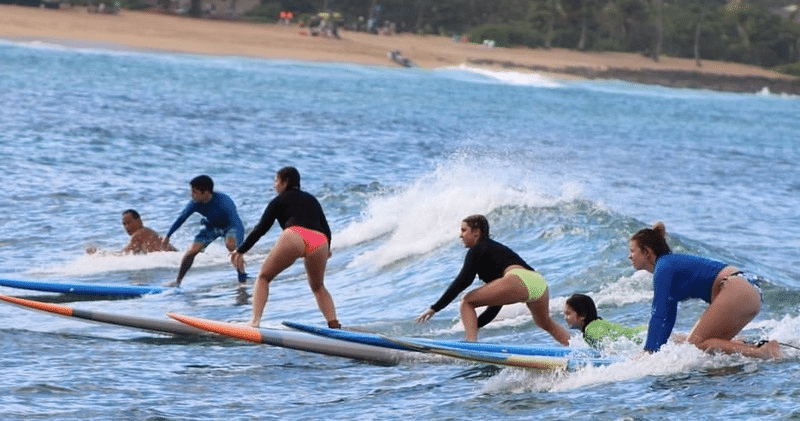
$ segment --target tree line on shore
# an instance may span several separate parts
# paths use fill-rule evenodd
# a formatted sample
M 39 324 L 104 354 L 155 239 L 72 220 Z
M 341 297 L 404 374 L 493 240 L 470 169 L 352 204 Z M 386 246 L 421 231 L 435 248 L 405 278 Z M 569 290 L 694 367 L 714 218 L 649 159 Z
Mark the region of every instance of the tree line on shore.
M 261 0 L 261 5 L 244 15 L 251 20 L 277 22 L 282 11 L 292 11 L 298 20 L 308 23 L 321 13 L 336 12 L 337 25 L 350 29 L 384 34 L 398 32 L 441 35 L 480 44 L 488 40 L 496 47 L 563 48 L 584 51 L 638 52 L 657 61 L 664 56 L 694 59 L 700 68 L 703 60 L 717 60 L 755 65 L 800 77 L 800 7 L 787 3 L 795 0 L 468 0 Z M 200 15 L 205 0 L 191 0 L 190 14 Z M 122 0 L 124 6 L 143 5 L 146 0 Z M 171 0 L 156 0 L 166 6 Z
M 613 51 L 642 53 L 657 61 L 663 56 L 694 58 L 701 67 L 703 59 L 737 62 L 772 68 L 780 72 L 800 76 L 800 30 L 797 7 L 780 7 L 751 0 L 496 0 L 490 1 L 468 0 L 280 0 L 262 0 L 261 13 L 271 13 L 275 10 L 292 10 L 301 19 L 306 15 L 333 10 L 340 12 L 343 26 L 376 32 L 389 24 L 399 32 L 442 35 L 468 39 L 477 44 L 489 39 L 498 47 L 564 48 L 588 51 Z

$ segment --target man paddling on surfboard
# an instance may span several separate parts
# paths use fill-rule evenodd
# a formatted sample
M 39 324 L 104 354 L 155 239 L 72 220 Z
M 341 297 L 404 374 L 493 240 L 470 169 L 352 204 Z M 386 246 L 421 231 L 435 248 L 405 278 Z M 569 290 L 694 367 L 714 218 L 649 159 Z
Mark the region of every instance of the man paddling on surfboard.
M 154 230 L 144 226 L 139 213 L 133 209 L 128 209 L 122 213 L 122 223 L 125 230 L 131 237 L 127 246 L 123 249 L 123 253 L 146 253 L 156 251 L 178 251 L 168 241 L 164 241 Z
M 213 191 L 213 181 L 208 175 L 201 175 L 191 180 L 191 199 L 172 226 L 163 240 L 163 244 L 168 244 L 171 236 L 193 213 L 197 212 L 204 216 L 203 222 L 205 226 L 196 236 L 192 244 L 185 254 L 182 261 L 176 280 L 170 283 L 166 283 L 165 286 L 180 286 L 182 280 L 192 265 L 195 257 L 217 238 L 224 237 L 226 246 L 229 251 L 234 251 L 242 242 L 244 238 L 244 226 L 238 214 L 233 200 L 225 194 Z M 245 284 L 247 275 L 244 270 L 244 260 L 235 263 L 239 284 Z
M 130 237 L 129 243 L 119 252 L 113 254 L 143 254 L 151 252 L 164 251 L 178 251 L 169 242 L 165 243 L 158 233 L 152 229 L 144 226 L 140 215 L 135 209 L 127 209 L 122 214 L 122 225 Z M 98 252 L 95 246 L 89 246 L 86 251 L 89 255 Z

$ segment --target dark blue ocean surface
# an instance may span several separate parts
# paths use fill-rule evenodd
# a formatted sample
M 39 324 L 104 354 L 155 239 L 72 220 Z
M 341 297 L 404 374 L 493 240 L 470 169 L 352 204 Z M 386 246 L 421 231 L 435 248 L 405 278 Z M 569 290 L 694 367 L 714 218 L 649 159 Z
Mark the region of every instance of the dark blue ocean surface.
M 128 238 L 120 223 L 121 211 L 136 207 L 147 225 L 164 234 L 189 199 L 188 180 L 201 173 L 213 176 L 217 190 L 232 196 L 249 231 L 274 193 L 271 185 L 276 170 L 290 164 L 301 170 L 303 188 L 321 199 L 333 231 L 333 255 L 325 278 L 344 325 L 398 335 L 461 339 L 457 302 L 436 315 L 430 324 L 417 326 L 413 318 L 436 300 L 459 270 L 465 251 L 458 238 L 460 219 L 475 212 L 488 215 L 494 238 L 512 247 L 549 280 L 552 315 L 560 321 L 564 300 L 577 291 L 594 296 L 603 318 L 630 325 L 647 323 L 652 295 L 650 274 L 634 272 L 627 259 L 630 234 L 659 220 L 665 222 L 673 250 L 719 259 L 759 275 L 766 300 L 760 314 L 742 334 L 800 345 L 800 232 L 797 227 L 800 204 L 800 100 L 777 93 L 734 94 L 664 88 L 616 82 L 555 81 L 532 74 L 487 71 L 462 67 L 427 70 L 75 49 L 41 44 L 0 43 L 0 170 L 5 200 L 0 201 L 0 278 L 127 285 L 158 285 L 174 279 L 181 252 L 116 257 Z M 49 315 L 0 303 L 0 368 L 0 419 L 399 419 L 671 419 L 782 419 L 800 416 L 800 364 L 795 353 L 782 362 L 762 362 L 735 356 L 708 356 L 687 345 L 670 344 L 660 353 L 603 367 L 545 374 L 421 357 L 388 367 L 230 340 L 187 340 Z M 170 311 L 221 320 L 246 321 L 250 313 L 249 298 L 236 292 L 236 275 L 220 242 L 198 256 L 181 289 L 136 299 L 71 302 L 73 308 L 160 318 Z M 299 261 L 274 281 L 262 327 L 280 327 L 283 319 L 323 325 Z M 535 327 L 525 306 L 509 306 L 480 334 L 483 341 L 553 345 L 551 337 Z M 247 254 L 248 270 L 254 276 L 279 232 L 276 226 Z M 680 305 L 676 331 L 688 332 L 706 305 L 694 300 Z M 195 215 L 171 239 L 179 249 L 186 249 L 201 225 Z M 0 294 L 55 299 L 47 294 L 0 288 Z M 639 356 L 636 345 L 620 344 L 619 354 Z M 574 331 L 574 346 L 585 346 Z M 87 256 L 89 245 L 102 252 Z

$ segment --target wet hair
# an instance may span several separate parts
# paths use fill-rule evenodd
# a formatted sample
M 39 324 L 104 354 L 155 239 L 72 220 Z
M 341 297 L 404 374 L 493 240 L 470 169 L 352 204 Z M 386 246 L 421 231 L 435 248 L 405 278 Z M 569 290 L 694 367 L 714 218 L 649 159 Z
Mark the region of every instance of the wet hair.
M 287 182 L 287 190 L 292 189 L 300 190 L 300 174 L 296 167 L 288 166 L 280 169 L 277 173 L 278 178 L 283 181 Z
M 481 233 L 479 240 L 483 240 L 489 238 L 489 224 L 487 219 L 483 215 L 477 214 L 476 215 L 472 215 L 465 218 L 462 220 L 472 229 L 480 229 Z
M 129 214 L 135 219 L 139 220 L 141 219 L 140 215 L 136 210 L 132 209 L 128 209 L 122 212 L 122 214 L 123 216 L 127 214 Z
M 574 294 L 566 300 L 566 304 L 570 306 L 578 316 L 584 318 L 584 322 L 581 330 L 585 333 L 585 327 L 594 320 L 601 319 L 598 316 L 595 304 L 591 297 L 583 294 Z
M 210 176 L 204 175 L 200 175 L 191 180 L 190 183 L 191 187 L 196 189 L 202 192 L 213 192 L 213 188 L 214 186 L 213 181 Z
M 663 255 L 671 253 L 671 250 L 666 241 L 666 231 L 664 223 L 660 221 L 650 228 L 641 229 L 631 237 L 631 241 L 636 241 L 637 245 L 643 250 L 648 247 L 653 251 L 657 258 Z

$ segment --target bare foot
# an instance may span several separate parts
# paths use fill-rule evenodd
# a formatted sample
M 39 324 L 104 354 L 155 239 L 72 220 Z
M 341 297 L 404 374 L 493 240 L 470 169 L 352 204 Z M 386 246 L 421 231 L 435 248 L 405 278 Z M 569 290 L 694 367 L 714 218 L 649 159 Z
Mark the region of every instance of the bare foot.
M 780 349 L 780 344 L 775 340 L 771 340 L 757 349 L 760 351 L 760 357 L 766 359 L 782 359 L 782 353 Z
M 171 281 L 173 282 L 164 283 L 163 286 L 166 287 L 180 287 L 180 282 L 176 281 Z

